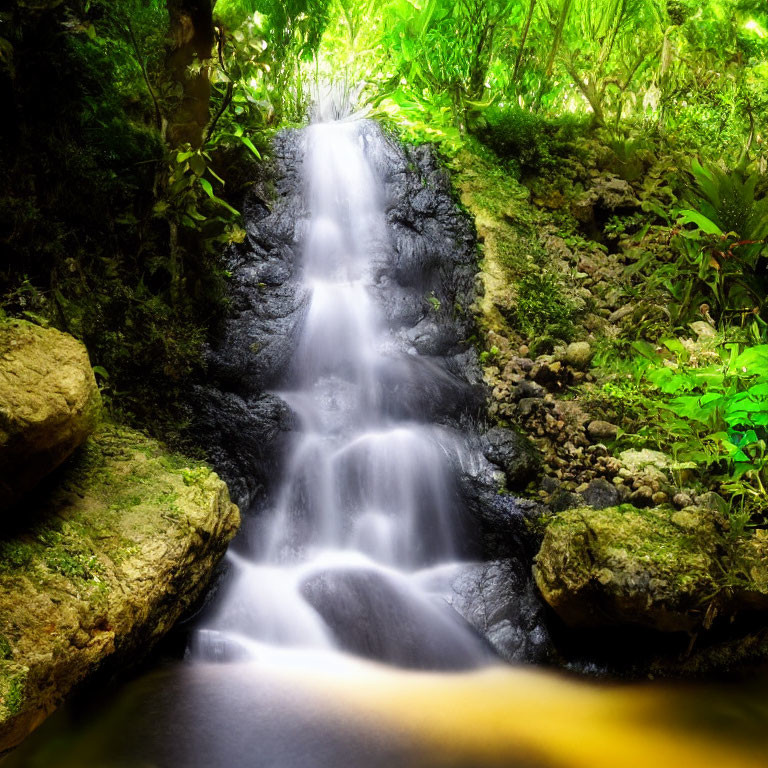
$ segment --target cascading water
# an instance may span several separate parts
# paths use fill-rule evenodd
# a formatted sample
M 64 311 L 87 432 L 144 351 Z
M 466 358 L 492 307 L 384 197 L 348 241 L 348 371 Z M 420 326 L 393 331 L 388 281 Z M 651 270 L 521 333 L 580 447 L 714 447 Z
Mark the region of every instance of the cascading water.
M 473 361 L 457 342 L 469 332 L 469 322 L 424 310 L 424 295 L 434 290 L 445 304 L 471 300 L 474 250 L 455 222 L 457 213 L 427 156 L 394 148 L 370 122 L 337 122 L 291 133 L 282 171 L 291 171 L 304 141 L 308 223 L 295 199 L 295 178 L 285 185 L 272 211 L 250 230 L 249 257 L 239 264 L 246 296 L 234 296 L 240 313 L 234 317 L 233 356 L 252 347 L 254 338 L 237 334 L 250 320 L 262 336 L 270 365 L 282 357 L 269 348 L 276 331 L 294 328 L 284 317 L 305 307 L 292 359 L 278 393 L 248 400 L 263 408 L 255 415 L 273 425 L 288 402 L 298 424 L 282 470 L 258 515 L 250 516 L 230 561 L 229 582 L 192 640 L 193 662 L 167 662 L 103 697 L 92 691 L 84 711 L 59 711 L 1 764 L 6 768 L 341 768 L 474 768 L 556 766 L 563 768 L 643 768 L 647 765 L 752 768 L 765 766 L 764 724 L 759 718 L 766 682 L 743 694 L 744 733 L 737 727 L 739 707 L 732 683 L 719 689 L 592 685 L 530 668 L 495 666 L 460 674 L 424 674 L 366 662 L 340 650 L 411 668 L 464 669 L 494 660 L 486 645 L 445 601 L 446 596 L 505 659 L 535 658 L 542 629 L 523 580 L 515 580 L 515 499 L 496 493 L 494 470 L 483 463 L 480 437 L 450 428 L 475 407 L 460 386 L 471 389 Z M 465 534 L 482 525 L 487 515 L 498 534 L 487 543 L 493 562 L 466 563 Z M 245 398 L 220 393 L 219 417 L 243 419 Z M 298 285 L 293 276 L 292 247 L 298 230 L 303 247 L 303 277 Z M 261 314 L 247 315 L 248 297 L 263 299 L 262 286 L 274 289 Z M 721 743 L 695 724 L 728 723 Z M 471 525 L 463 527 L 464 505 L 471 505 Z M 248 433 L 232 450 L 251 445 Z
M 460 437 L 448 428 L 393 416 L 387 404 L 400 389 L 414 386 L 408 359 L 415 354 L 388 327 L 374 291 L 380 267 L 392 254 L 379 183 L 365 153 L 370 137 L 360 120 L 317 123 L 307 129 L 304 169 L 309 219 L 303 247 L 302 283 L 310 298 L 300 337 L 280 395 L 297 415 L 298 424 L 282 476 L 264 513 L 260 514 L 254 548 L 247 556 L 229 555 L 235 574 L 212 617 L 193 639 L 194 654 L 207 660 L 257 658 L 275 648 L 343 648 L 406 665 L 426 667 L 469 667 L 490 659 L 488 645 L 433 592 L 441 573 L 450 572 L 461 550 L 461 519 L 453 468 L 466 459 Z

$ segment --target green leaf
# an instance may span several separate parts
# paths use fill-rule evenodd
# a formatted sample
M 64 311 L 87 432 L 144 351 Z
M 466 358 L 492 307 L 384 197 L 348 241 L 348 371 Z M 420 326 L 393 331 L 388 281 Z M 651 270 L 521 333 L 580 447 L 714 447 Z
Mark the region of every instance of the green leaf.
M 679 212 L 679 217 L 677 221 L 678 227 L 689 223 L 693 223 L 700 229 L 707 234 L 722 235 L 722 230 L 711 220 L 702 214 L 691 209 L 684 209 Z
M 225 185 L 225 181 L 210 167 L 208 167 L 208 169 L 209 173 L 223 185 Z
M 678 338 L 674 337 L 663 339 L 660 341 L 668 349 L 679 357 L 682 361 L 687 361 L 689 357 L 689 353 Z
M 189 159 L 189 163 L 192 170 L 197 176 L 202 176 L 205 172 L 207 166 L 205 161 L 203 157 L 199 154 L 195 154 Z
M 232 213 L 234 215 L 239 216 L 240 212 L 235 209 L 228 203 L 224 200 L 216 196 L 210 183 L 205 179 L 201 177 L 199 180 L 200 184 L 207 194 L 213 201 L 222 206 Z
M 242 143 L 254 154 L 257 159 L 261 160 L 262 158 L 259 152 L 255 146 L 250 139 L 246 136 L 240 136 Z

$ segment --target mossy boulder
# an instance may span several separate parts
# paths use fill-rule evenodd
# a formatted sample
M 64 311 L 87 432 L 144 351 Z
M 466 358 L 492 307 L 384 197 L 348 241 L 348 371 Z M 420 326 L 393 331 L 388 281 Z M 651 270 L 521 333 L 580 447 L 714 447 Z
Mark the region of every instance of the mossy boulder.
M 584 627 L 617 624 L 641 624 L 663 631 L 690 631 L 702 623 L 710 600 L 718 593 L 717 564 L 721 558 L 722 538 L 712 517 L 688 512 L 671 513 L 665 510 L 640 510 L 626 505 L 599 510 L 591 508 L 570 509 L 557 515 L 548 526 L 534 568 L 536 582 L 543 596 L 568 625 Z
M 238 508 L 231 503 L 225 484 L 208 467 L 168 453 L 158 443 L 134 431 L 106 425 L 90 438 L 62 469 L 54 487 L 39 488 L 22 502 L 29 507 L 29 524 L 0 540 L 0 752 L 17 744 L 55 708 L 75 685 L 99 668 L 138 661 L 200 595 L 239 524 Z
M 576 627 L 596 627 L 612 625 L 640 625 L 662 632 L 696 632 L 708 628 L 718 616 L 732 618 L 747 612 L 768 612 L 768 537 L 732 538 L 715 510 L 692 507 L 677 511 L 665 508 L 639 510 L 627 504 L 606 509 L 578 508 L 561 512 L 550 521 L 533 568 L 537 586 L 547 602 L 567 624 Z
M 70 456 L 95 428 L 100 412 L 100 396 L 85 346 L 71 336 L 51 328 L 43 328 L 21 320 L 0 321 L 0 508 L 9 506 Z

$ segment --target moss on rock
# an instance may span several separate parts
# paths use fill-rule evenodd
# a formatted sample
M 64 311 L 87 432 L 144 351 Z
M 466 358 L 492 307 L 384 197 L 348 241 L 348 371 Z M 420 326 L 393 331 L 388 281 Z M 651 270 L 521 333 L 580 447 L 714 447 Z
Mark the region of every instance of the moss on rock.
M 106 425 L 61 469 L 56 483 L 29 494 L 24 503 L 34 508 L 33 523 L 0 544 L 0 752 L 15 745 L 50 713 L 74 686 L 109 660 L 121 662 L 139 658 L 166 632 L 206 587 L 213 569 L 238 527 L 239 515 L 223 482 L 207 466 L 167 453 L 160 444 L 133 430 Z
M 0 508 L 10 505 L 36 484 L 42 478 L 61 464 L 92 432 L 98 421 L 101 403 L 98 389 L 85 347 L 71 336 L 51 328 L 43 328 L 21 320 L 0 321 Z
M 568 510 L 555 516 L 548 525 L 534 568 L 536 582 L 543 596 L 568 625 L 586 627 L 628 624 L 643 625 L 662 632 L 686 631 L 693 633 L 709 627 L 718 615 L 734 617 L 745 612 L 768 610 L 768 539 L 754 537 L 748 540 L 730 538 L 715 511 L 692 507 L 678 511 L 662 508 L 640 510 L 628 505 L 599 510 L 588 507 Z
M 576 626 L 592 626 L 615 623 L 641 623 L 666 631 L 690 630 L 702 621 L 708 602 L 718 591 L 714 574 L 721 544 L 721 538 L 713 521 L 700 516 L 678 522 L 664 510 L 639 510 L 627 505 L 598 510 L 587 507 L 568 510 L 557 515 L 548 526 L 534 569 L 537 584 L 545 599 L 568 624 Z

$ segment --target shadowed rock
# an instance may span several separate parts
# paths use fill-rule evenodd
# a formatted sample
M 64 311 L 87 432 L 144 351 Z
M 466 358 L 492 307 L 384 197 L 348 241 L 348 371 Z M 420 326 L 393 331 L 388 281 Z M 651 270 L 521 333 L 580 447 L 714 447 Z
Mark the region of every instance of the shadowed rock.
M 98 419 L 101 403 L 98 389 L 85 347 L 71 336 L 54 329 L 46 329 L 21 320 L 0 322 L 0 508 L 10 505 L 69 457 L 94 429 Z
M 492 653 L 480 635 L 467 632 L 468 627 L 464 620 L 448 606 L 407 588 L 404 582 L 379 571 L 357 569 L 324 572 L 308 578 L 302 586 L 302 592 L 310 604 L 321 614 L 342 648 L 365 657 L 405 667 L 427 669 L 465 669 L 479 666 L 492 659 Z

